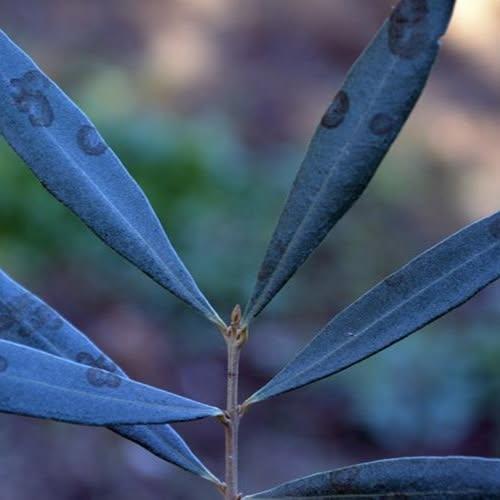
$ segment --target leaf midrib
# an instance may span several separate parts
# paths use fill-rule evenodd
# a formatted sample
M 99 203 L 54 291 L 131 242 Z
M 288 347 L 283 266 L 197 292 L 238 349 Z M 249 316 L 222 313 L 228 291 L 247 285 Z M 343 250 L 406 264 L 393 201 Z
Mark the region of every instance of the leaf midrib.
M 98 399 L 107 400 L 111 400 L 111 402 L 116 402 L 130 404 L 140 407 L 142 406 L 149 407 L 153 409 L 167 409 L 171 406 L 178 409 L 194 410 L 193 406 L 189 406 L 175 403 L 171 405 L 126 399 L 102 394 L 98 394 L 94 392 L 89 392 L 84 390 L 67 388 L 63 386 L 56 385 L 27 377 L 25 377 L 6 373 L 8 374 L 2 374 L 2 378 L 12 379 L 16 381 L 24 382 L 43 387 L 55 389 L 65 393 L 81 395 Z M 183 397 L 168 393 L 174 398 L 181 398 Z M 108 424 L 111 425 L 118 425 L 116 424 Z
M 109 424 L 108 427 L 116 432 L 121 432 L 119 428 L 124 425 L 129 425 L 133 427 L 141 427 L 141 433 L 157 438 L 165 445 L 165 440 L 163 436 L 158 433 L 156 429 L 151 428 L 148 424 L 144 425 L 138 424 Z M 45 334 L 41 334 L 40 336 L 43 341 L 54 350 L 58 354 L 53 354 L 62 359 L 72 361 L 66 352 L 48 338 Z M 131 380 L 125 372 L 117 364 L 116 366 L 122 373 L 118 375 L 128 380 Z M 65 325 L 70 327 L 76 330 L 78 336 L 85 336 L 69 324 L 62 316 L 61 319 Z M 180 450 L 171 443 L 166 440 L 166 445 L 167 445 L 184 455 L 183 450 Z M 21 319 L 15 318 L 22 324 L 29 323 L 23 318 Z M 163 424 L 167 427 L 177 435 L 176 431 L 168 424 Z M 7 307 L 8 307 L 8 303 L 0 298 L 0 303 Z M 46 307 L 51 308 L 46 303 L 40 302 Z M 103 353 L 96 347 L 99 353 Z
M 452 274 L 466 266 L 472 261 L 480 257 L 498 245 L 498 243 L 493 243 L 485 249 L 475 253 L 474 255 L 459 265 L 437 278 L 433 280 L 427 285 L 419 290 L 417 293 L 413 294 L 405 300 L 399 303 L 394 307 L 389 310 L 361 329 L 356 335 L 351 338 L 347 339 L 336 347 L 335 350 L 323 356 L 317 361 L 306 369 L 293 376 L 294 380 L 300 375 L 302 376 L 311 371 L 341 349 L 347 346 L 358 339 L 371 328 L 381 321 L 423 294 L 437 283 L 444 280 Z
M 332 176 L 335 169 L 345 157 L 346 152 L 349 153 L 350 147 L 354 142 L 361 127 L 372 108 L 374 103 L 378 98 L 384 85 L 397 63 L 396 57 L 391 55 L 391 63 L 376 89 L 366 108 L 366 112 L 362 113 L 349 140 L 347 140 L 341 149 L 339 154 L 330 167 L 329 173 L 327 174 L 321 187 L 316 194 L 313 201 L 308 207 L 302 219 L 292 237 L 278 264 L 275 268 L 266 285 L 260 294 L 261 299 L 256 302 L 251 311 L 259 310 L 263 301 L 265 300 L 266 294 L 273 283 L 273 279 L 276 274 L 281 268 L 283 263 L 296 241 L 297 236 L 310 217 L 311 213 L 317 202 L 322 196 Z M 386 24 L 384 23 L 384 30 Z
M 165 264 L 155 249 L 149 245 L 147 241 L 144 237 L 131 223 L 117 207 L 106 197 L 101 189 L 83 169 L 79 167 L 77 159 L 62 147 L 54 136 L 51 129 L 45 127 L 39 132 L 46 136 L 46 137 L 69 162 L 74 168 L 81 173 L 91 186 L 95 188 L 99 196 L 112 211 L 120 216 L 127 226 L 143 243 L 149 251 L 157 265 L 166 269 L 173 280 L 186 295 L 191 296 L 190 291 L 186 287 L 172 271 Z M 74 107 L 75 112 L 84 113 L 77 107 L 72 102 L 54 82 L 49 79 L 53 87 L 57 89 L 61 93 L 64 100 L 69 101 L 69 105 Z M 125 169 L 120 160 L 116 156 L 120 168 L 124 169 L 126 174 L 131 176 Z M 195 301 L 202 310 L 206 309 L 195 296 Z M 3 81 L 4 87 L 7 87 L 7 82 L 4 76 Z M 37 69 L 41 71 L 34 63 L 30 63 Z M 109 146 L 108 151 L 114 154 Z M 24 53 L 21 54 L 26 57 Z M 9 107 L 12 109 L 12 105 Z
M 83 168 L 79 168 L 77 160 L 72 155 L 68 154 L 65 150 L 56 140 L 53 136 L 50 130 L 43 130 L 47 132 L 51 140 L 56 144 L 58 148 L 64 155 L 69 157 L 76 167 L 93 187 L 97 190 L 98 195 L 111 207 L 113 211 L 119 215 L 129 229 L 138 236 L 139 239 L 149 251 L 157 265 L 167 270 L 174 281 L 188 296 L 190 295 L 189 291 L 186 287 L 172 271 L 165 264 L 155 248 L 152 247 L 138 229 L 136 229 L 123 213 L 122 213 L 112 201 L 107 198 L 101 189 L 92 179 Z M 107 150 L 111 151 L 109 145 Z M 119 167 L 125 169 L 121 164 Z M 201 305 L 198 301 L 196 297 L 196 302 Z

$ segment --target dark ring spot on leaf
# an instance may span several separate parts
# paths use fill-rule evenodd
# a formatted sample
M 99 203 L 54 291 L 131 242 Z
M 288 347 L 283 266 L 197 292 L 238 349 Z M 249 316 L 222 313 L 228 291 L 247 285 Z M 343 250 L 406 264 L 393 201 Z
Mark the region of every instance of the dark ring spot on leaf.
M 109 372 L 113 372 L 116 371 L 116 365 L 102 355 L 101 355 L 95 360 L 94 365 L 96 367 Z
M 28 293 L 25 293 L 17 296 L 5 305 L 4 311 L 0 315 L 0 324 L 9 329 L 14 327 L 18 330 L 16 333 L 22 337 L 27 337 L 44 328 L 50 330 L 55 331 L 59 329 L 63 326 L 63 320 L 53 311 L 48 307 L 35 299 Z
M 96 156 L 103 154 L 106 150 L 107 146 L 104 142 L 95 128 L 89 125 L 84 125 L 77 131 L 77 142 L 79 146 L 82 151 L 89 155 Z
M 325 127 L 330 129 L 338 127 L 344 120 L 347 113 L 349 111 L 350 103 L 348 94 L 342 90 L 337 93 L 337 94 L 323 117 L 321 121 L 321 125 Z
M 46 96 L 41 94 L 37 96 L 30 97 L 31 102 L 29 106 L 30 107 L 29 114 L 29 118 L 30 122 L 33 126 L 40 127 L 49 127 L 53 122 L 54 118 L 54 114 L 49 102 Z
M 48 127 L 53 123 L 54 115 L 48 99 L 43 94 L 33 95 L 22 94 L 22 96 L 16 100 L 18 110 L 28 114 L 29 120 L 32 126 L 39 127 Z
M 369 126 L 370 130 L 373 134 L 381 136 L 381 135 L 385 135 L 395 128 L 395 121 L 393 117 L 387 114 L 383 113 L 379 113 L 374 115 L 370 122 Z
M 35 95 L 45 90 L 49 87 L 49 81 L 46 76 L 39 71 L 35 70 L 30 70 L 24 74 L 21 78 L 17 80 L 27 94 Z
M 107 379 L 108 373 L 104 371 L 94 367 L 90 367 L 86 373 L 87 379 L 90 384 L 96 387 L 102 387 L 107 384 Z
M 492 236 L 498 239 L 500 239 L 500 217 L 496 217 L 491 223 L 489 227 L 489 230 Z
M 28 293 L 23 293 L 18 295 L 11 300 L 8 305 L 9 309 L 13 312 L 24 312 L 24 311 L 32 308 L 35 301 L 33 299 Z
M 6 371 L 8 367 L 8 362 L 6 358 L 2 356 L 0 356 L 0 373 Z
M 19 111 L 23 113 L 27 113 L 31 124 L 36 127 L 48 127 L 53 123 L 54 115 L 52 108 L 47 98 L 43 92 L 49 85 L 48 79 L 38 71 L 29 71 L 20 78 L 12 79 L 11 81 L 12 97 Z
M 106 356 L 101 355 L 95 359 L 90 353 L 84 352 L 79 352 L 76 357 L 76 362 L 83 364 L 109 372 L 115 372 L 117 368 L 115 364 L 105 357 Z
M 429 12 L 427 0 L 402 0 L 391 15 L 391 21 L 397 24 L 414 25 L 423 21 L 427 16 Z
M 75 359 L 77 363 L 84 364 L 91 366 L 94 366 L 94 359 L 92 355 L 86 352 L 80 352 L 76 355 Z
M 116 375 L 109 373 L 106 380 L 106 385 L 111 388 L 115 388 L 119 387 L 121 383 L 121 378 Z
M 428 9 L 427 0 L 402 0 L 393 12 L 390 18 L 388 31 L 389 39 L 389 47 L 391 52 L 396 55 L 404 58 L 411 59 L 417 56 L 425 47 L 427 41 L 426 24 Z
M 35 308 L 30 319 L 31 325 L 36 329 L 42 328 L 44 327 L 51 330 L 57 330 L 63 326 L 63 321 L 52 311 L 44 305 L 35 303 L 33 304 Z

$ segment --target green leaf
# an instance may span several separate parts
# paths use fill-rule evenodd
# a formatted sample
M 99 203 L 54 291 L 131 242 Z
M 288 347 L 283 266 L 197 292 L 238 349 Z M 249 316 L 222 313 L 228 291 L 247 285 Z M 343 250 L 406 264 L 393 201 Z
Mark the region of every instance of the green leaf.
M 463 303 L 500 276 L 500 211 L 469 226 L 420 255 L 398 271 L 384 280 L 331 320 L 301 352 L 267 384 L 247 400 L 248 404 L 263 400 L 275 395 L 295 389 L 341 371 L 406 337 Z
M 222 414 L 219 409 L 158 389 L 131 380 L 96 366 L 88 366 L 63 359 L 50 354 L 5 340 L 0 340 L 0 411 L 5 412 L 86 425 L 141 424 L 187 421 Z
M 11 146 L 26 163 L 44 186 L 60 201 L 69 208 L 106 243 L 161 285 L 198 310 L 215 323 L 224 324 L 199 289 L 172 246 L 145 195 L 88 119 L 68 97 L 38 68 L 34 62 L 0 30 L 0 131 Z
M 363 192 L 392 143 L 399 133 L 423 89 L 439 49 L 439 40 L 446 30 L 453 8 L 454 0 L 402 0 L 372 42 L 355 63 L 343 85 L 323 117 L 296 178 L 262 263 L 255 287 L 245 313 L 247 322 L 259 314 L 323 240 L 331 229 Z
M 6 340 L 40 350 L 59 357 L 100 368 L 122 377 L 127 377 L 122 369 L 113 362 L 87 337 L 41 300 L 21 286 L 0 270 L 0 339 Z M 161 458 L 195 474 L 214 482 L 219 482 L 197 458 L 178 434 L 168 425 L 147 426 L 143 425 L 117 425 L 109 429 L 142 446 Z
M 270 490 L 244 497 L 244 499 L 295 499 L 316 498 L 324 500 L 339 498 L 359 499 L 406 498 L 433 500 L 465 498 L 469 500 L 477 500 L 500 497 L 500 460 L 471 457 L 409 457 L 369 462 L 313 475 L 284 484 Z

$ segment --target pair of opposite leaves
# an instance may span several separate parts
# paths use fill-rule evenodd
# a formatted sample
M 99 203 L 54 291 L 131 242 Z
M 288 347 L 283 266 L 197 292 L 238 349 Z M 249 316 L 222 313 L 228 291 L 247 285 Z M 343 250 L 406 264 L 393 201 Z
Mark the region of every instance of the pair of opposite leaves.
M 282 287 L 361 194 L 403 125 L 423 89 L 439 48 L 439 40 L 446 29 L 454 4 L 452 0 L 403 0 L 356 63 L 321 121 L 294 184 L 268 249 L 245 315 L 247 322 L 257 315 Z M 146 197 L 89 121 L 58 87 L 45 76 L 29 57 L 0 32 L 0 102 L 2 106 L 0 131 L 50 192 L 80 217 L 99 237 L 156 281 L 220 326 L 225 325 L 201 292 L 173 249 Z M 496 213 L 456 234 L 422 255 L 377 286 L 332 320 L 300 354 L 264 387 L 247 400 L 247 405 L 296 388 L 342 370 L 408 335 L 468 299 L 500 275 L 500 214 Z M 150 449 L 173 438 L 178 445 L 180 438 L 173 432 L 156 443 L 150 434 L 147 439 L 134 438 Z M 200 474 L 199 464 L 184 465 L 187 469 Z M 216 414 L 218 410 L 202 405 L 198 410 Z M 5 341 L 2 349 L 20 348 Z M 99 354 L 88 359 L 101 359 Z

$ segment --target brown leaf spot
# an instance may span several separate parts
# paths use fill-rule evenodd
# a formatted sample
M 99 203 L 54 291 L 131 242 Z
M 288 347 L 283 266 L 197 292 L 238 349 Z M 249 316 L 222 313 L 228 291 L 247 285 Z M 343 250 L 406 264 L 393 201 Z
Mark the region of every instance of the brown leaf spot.
M 98 156 L 102 154 L 107 150 L 107 146 L 104 142 L 95 128 L 89 125 L 84 125 L 77 131 L 77 142 L 81 150 L 87 154 L 93 156 Z
M 369 127 L 370 131 L 374 134 L 380 136 L 385 135 L 392 131 L 395 125 L 395 121 L 393 117 L 385 113 L 379 113 L 374 115 L 370 122 Z
M 8 362 L 6 358 L 2 356 L 0 356 L 0 373 L 6 371 L 8 367 Z
M 321 121 L 321 125 L 326 128 L 330 129 L 338 127 L 344 120 L 346 115 L 349 110 L 350 104 L 349 96 L 345 91 L 341 90 L 337 94 L 323 117 Z
M 389 48 L 392 53 L 403 58 L 412 59 L 418 55 L 425 47 L 428 39 L 426 21 L 429 10 L 428 9 L 427 0 L 402 0 L 393 12 L 390 18 L 388 31 L 389 37 Z

